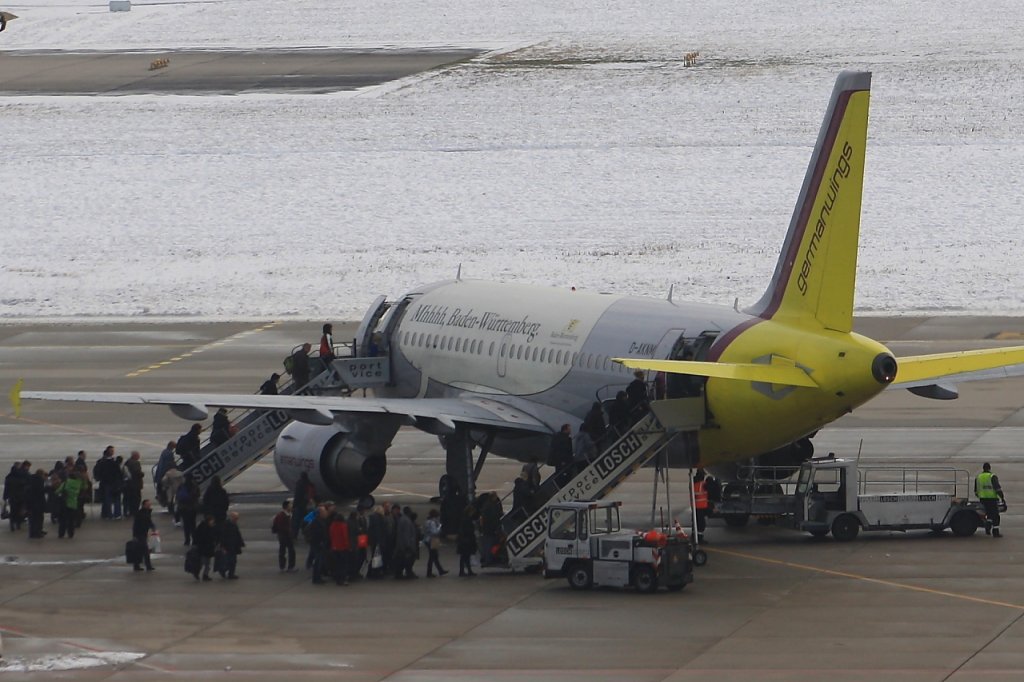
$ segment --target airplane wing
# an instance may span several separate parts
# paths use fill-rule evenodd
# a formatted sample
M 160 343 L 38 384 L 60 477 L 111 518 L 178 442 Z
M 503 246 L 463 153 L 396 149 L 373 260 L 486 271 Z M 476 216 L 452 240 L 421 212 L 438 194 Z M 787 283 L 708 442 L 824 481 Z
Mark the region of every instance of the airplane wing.
M 18 391 L 19 385 L 11 393 L 11 402 L 17 406 L 21 399 L 51 401 L 92 402 L 144 405 L 166 405 L 179 417 L 198 421 L 206 418 L 211 408 L 278 409 L 286 411 L 295 420 L 314 424 L 331 424 L 337 414 L 388 414 L 408 417 L 410 426 L 432 420 L 450 428 L 459 423 L 475 426 L 551 434 L 553 429 L 532 415 L 495 399 L 476 396 L 461 398 L 387 399 L 318 396 L 146 393 Z
M 760 382 L 781 385 L 809 387 L 817 387 L 817 383 L 803 370 L 792 363 L 780 358 L 773 358 L 772 364 L 687 361 L 626 358 L 612 358 L 627 367 L 671 373 Z

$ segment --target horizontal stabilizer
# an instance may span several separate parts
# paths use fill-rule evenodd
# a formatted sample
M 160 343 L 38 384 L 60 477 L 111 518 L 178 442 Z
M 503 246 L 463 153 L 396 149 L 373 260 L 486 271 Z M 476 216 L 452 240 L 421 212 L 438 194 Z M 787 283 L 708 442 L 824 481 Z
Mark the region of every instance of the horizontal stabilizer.
M 950 376 L 1010 366 L 1024 363 L 1024 347 L 1014 347 L 963 351 L 897 358 L 898 370 L 893 386 L 927 380 L 932 380 Z
M 818 387 L 815 381 L 803 370 L 792 364 L 773 364 L 737 363 L 662 360 L 631 358 L 615 358 L 613 360 L 631 368 L 662 372 L 766 383 L 781 385 L 807 387 Z

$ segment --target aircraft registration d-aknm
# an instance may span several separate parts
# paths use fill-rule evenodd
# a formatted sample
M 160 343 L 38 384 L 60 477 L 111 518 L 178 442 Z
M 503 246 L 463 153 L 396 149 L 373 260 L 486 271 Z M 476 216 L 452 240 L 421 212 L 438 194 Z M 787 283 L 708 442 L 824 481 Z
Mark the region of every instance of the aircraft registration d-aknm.
M 519 284 L 458 279 L 420 287 L 387 306 L 386 315 L 378 305 L 368 313 L 367 333 L 379 334 L 391 379 L 368 397 L 71 392 L 23 392 L 25 399 L 169 405 L 177 414 L 199 419 L 216 407 L 283 410 L 294 420 L 278 438 L 274 461 L 281 479 L 290 487 L 304 470 L 323 494 L 352 498 L 370 493 L 384 478 L 387 451 L 400 426 L 409 425 L 443 437 L 447 452 L 447 473 L 467 487 L 472 487 L 473 448 L 479 446 L 494 454 L 525 461 L 534 456 L 545 457 L 553 435 L 567 422 L 575 431 L 594 402 L 610 400 L 632 380 L 633 369 L 665 374 L 665 398 L 700 396 L 704 407 L 701 423 L 685 438 L 674 440 L 668 461 L 671 465 L 721 468 L 747 461 L 795 466 L 811 455 L 811 435 L 889 388 L 901 387 L 930 398 L 955 398 L 955 382 L 1019 373 L 1024 346 L 896 358 L 883 344 L 852 331 L 854 298 L 871 76 L 863 72 L 844 72 L 837 78 L 774 274 L 761 300 L 746 310 L 661 299 L 593 293 Z

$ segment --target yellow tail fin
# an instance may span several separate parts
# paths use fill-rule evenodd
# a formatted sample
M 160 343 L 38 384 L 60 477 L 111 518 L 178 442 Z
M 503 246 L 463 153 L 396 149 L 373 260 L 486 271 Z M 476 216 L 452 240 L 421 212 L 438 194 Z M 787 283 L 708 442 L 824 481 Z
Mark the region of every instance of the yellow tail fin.
M 859 232 L 871 74 L 866 72 L 844 72 L 839 75 L 809 164 L 783 249 L 770 285 L 758 303 L 746 312 L 768 319 L 784 319 L 799 323 L 815 321 L 823 327 L 842 332 L 851 332 Z

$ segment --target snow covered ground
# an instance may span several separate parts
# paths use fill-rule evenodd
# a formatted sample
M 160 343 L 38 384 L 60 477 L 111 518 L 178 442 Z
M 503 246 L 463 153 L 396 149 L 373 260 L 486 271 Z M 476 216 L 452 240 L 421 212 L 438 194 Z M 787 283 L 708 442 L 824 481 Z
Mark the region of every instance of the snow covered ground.
M 1024 209 L 1024 4 L 1018 2 L 722 0 L 697 3 L 463 0 L 350 2 L 306 0 L 201 0 L 133 5 L 130 13 L 111 13 L 97 0 L 44 0 L 0 7 L 20 16 L 0 36 L 0 50 L 203 47 L 479 45 L 496 51 L 480 60 L 359 96 L 168 96 L 0 98 L 0 314 L 6 319 L 50 317 L 142 317 L 358 319 L 376 293 L 397 296 L 413 285 L 455 276 L 522 281 L 664 297 L 674 282 L 676 299 L 752 304 L 771 275 L 835 75 L 846 67 L 874 71 L 857 302 L 859 313 L 1023 313 Z M 698 66 L 684 67 L 682 54 L 700 50 Z

